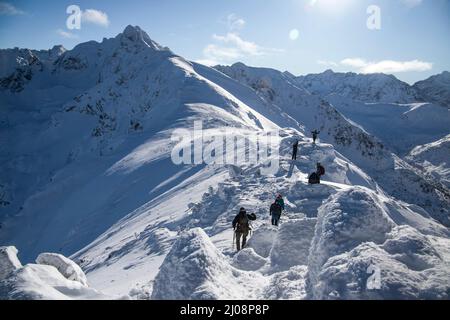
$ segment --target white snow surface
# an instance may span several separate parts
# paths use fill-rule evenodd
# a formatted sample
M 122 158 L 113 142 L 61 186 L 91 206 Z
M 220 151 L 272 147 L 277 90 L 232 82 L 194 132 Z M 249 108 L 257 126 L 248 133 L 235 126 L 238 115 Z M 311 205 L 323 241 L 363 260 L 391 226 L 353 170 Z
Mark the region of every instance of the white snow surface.
M 14 247 L 0 247 L 0 264 L 1 268 L 0 289 L 0 299 L 23 300 L 93 300 L 130 299 L 126 296 L 118 297 L 104 294 L 88 286 L 86 282 L 86 277 L 79 267 L 69 259 L 63 256 L 54 254 L 41 254 L 38 259 L 38 264 L 27 264 L 23 267 L 17 257 L 17 249 Z M 9 269 L 7 274 L 3 273 L 6 271 L 5 266 Z M 75 269 L 77 273 L 75 277 L 73 273 Z
M 416 166 L 434 179 L 440 181 L 448 188 L 450 188 L 450 135 L 447 135 L 446 137 L 428 144 L 417 146 L 408 154 L 406 158 L 412 165 Z
M 18 250 L 14 247 L 0 247 L 0 280 L 4 280 L 6 278 L 13 272 L 22 267 L 22 265 L 18 259 L 17 256 Z
M 69 280 L 80 282 L 82 285 L 86 286 L 88 285 L 86 276 L 79 266 L 71 260 L 59 254 L 49 253 L 42 253 L 37 257 L 36 262 L 41 265 L 47 265 L 55 267 L 63 276 Z
M 448 134 L 446 109 L 434 101 L 423 101 L 417 90 L 387 75 L 360 76 L 329 73 L 302 80 L 276 70 L 250 67 L 240 64 L 211 68 L 188 61 L 155 42 L 139 27 L 129 26 L 115 38 L 83 43 L 68 51 L 59 46 L 47 51 L 20 49 L 0 50 L 0 246 L 0 277 L 0 299 L 338 299 L 448 299 L 450 290 L 449 190 L 446 184 L 448 153 L 444 136 Z M 261 174 L 263 165 L 176 165 L 171 161 L 172 133 L 178 129 L 192 129 L 196 120 L 203 121 L 203 139 L 208 142 L 229 130 L 238 135 L 278 131 L 279 153 L 279 171 L 272 175 Z M 257 215 L 247 247 L 238 253 L 232 247 L 233 235 L 231 223 L 241 206 Z M 278 192 L 284 196 L 286 208 L 278 228 L 270 225 L 269 208 Z M 325 165 L 326 173 L 319 185 L 307 185 L 307 176 L 316 169 L 317 161 Z M 381 287 L 372 291 L 368 288 L 369 266 L 380 269 Z M 309 137 L 313 129 L 321 130 L 319 142 L 313 146 Z M 292 144 L 299 139 L 298 159 L 291 161 Z M 424 135 L 413 133 L 425 114 Z M 429 122 L 436 122 L 436 131 L 429 129 Z M 381 127 L 389 119 L 395 125 Z M 187 143 L 200 139 L 193 136 Z

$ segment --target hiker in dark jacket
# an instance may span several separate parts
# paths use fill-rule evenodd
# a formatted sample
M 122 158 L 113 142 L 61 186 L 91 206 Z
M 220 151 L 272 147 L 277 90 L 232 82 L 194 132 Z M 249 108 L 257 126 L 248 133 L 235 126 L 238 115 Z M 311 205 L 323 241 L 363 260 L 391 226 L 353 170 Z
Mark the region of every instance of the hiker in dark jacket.
M 247 214 L 245 208 L 241 208 L 239 213 L 234 219 L 232 223 L 236 238 L 237 251 L 238 251 L 242 250 L 240 249 L 245 247 L 247 240 L 248 235 L 251 229 L 250 224 L 249 226 L 249 221 L 254 220 L 256 220 L 256 216 L 253 214 Z M 242 247 L 240 241 L 242 237 Z
M 320 176 L 316 173 L 318 172 L 314 172 L 309 176 L 308 181 L 308 183 L 311 184 L 320 184 Z
M 270 210 L 270 214 L 272 218 L 272 225 L 274 226 L 278 226 L 279 221 L 281 217 L 282 212 L 282 208 L 280 204 L 276 201 L 271 205 Z
M 293 147 L 293 151 L 292 160 L 296 160 L 297 158 L 298 148 L 299 142 L 298 140 L 294 143 Z
M 320 131 L 315 130 L 311 132 L 312 134 L 313 140 L 313 144 L 316 144 L 316 139 L 317 141 L 318 136 L 320 133 Z

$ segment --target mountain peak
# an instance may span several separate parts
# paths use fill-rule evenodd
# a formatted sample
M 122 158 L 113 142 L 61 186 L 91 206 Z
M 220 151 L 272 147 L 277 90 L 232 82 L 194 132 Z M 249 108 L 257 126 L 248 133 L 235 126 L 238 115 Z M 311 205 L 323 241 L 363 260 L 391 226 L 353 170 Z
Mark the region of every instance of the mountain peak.
M 241 62 L 237 62 L 235 63 L 230 67 L 237 68 L 247 68 L 247 64 L 246 66 L 245 64 Z
M 55 45 L 51 50 L 50 48 L 50 53 L 55 55 L 58 56 L 62 54 L 68 50 L 63 46 L 61 45 Z
M 146 34 L 145 33 L 139 26 L 135 26 L 129 25 L 124 29 L 123 34 L 125 36 L 131 38 L 141 35 L 142 33 Z
M 135 26 L 129 25 L 124 29 L 123 33 L 119 34 L 119 36 L 122 40 L 129 41 L 135 43 L 141 43 L 153 49 L 158 50 L 166 50 L 168 49 L 161 46 L 157 43 L 152 40 L 146 32 L 142 30 L 139 26 Z

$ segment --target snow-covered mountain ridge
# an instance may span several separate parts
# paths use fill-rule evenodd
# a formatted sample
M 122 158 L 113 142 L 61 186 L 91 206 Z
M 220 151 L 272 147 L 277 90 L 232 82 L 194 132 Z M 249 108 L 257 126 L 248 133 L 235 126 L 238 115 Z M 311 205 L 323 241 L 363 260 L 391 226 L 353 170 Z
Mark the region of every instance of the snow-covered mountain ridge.
M 274 70 L 248 67 L 242 64 L 212 68 L 188 61 L 156 43 L 141 28 L 129 26 L 115 38 L 81 44 L 69 52 L 58 46 L 48 52 L 20 49 L 0 50 L 0 140 L 0 245 L 17 247 L 20 253 L 8 246 L 0 252 L 0 298 L 62 298 L 213 299 L 287 299 L 420 298 L 447 299 L 449 292 L 449 191 L 444 178 L 434 179 L 420 167 L 419 151 L 405 161 L 384 140 L 334 106 L 330 98 L 309 92 L 291 75 Z M 262 164 L 226 165 L 176 165 L 171 161 L 172 133 L 178 129 L 193 129 L 195 121 L 202 121 L 205 142 L 230 129 L 237 135 L 278 131 L 280 168 L 275 175 L 261 175 Z M 248 247 L 236 255 L 232 247 L 231 221 L 241 206 L 258 215 Z M 287 209 L 279 229 L 269 225 L 268 209 L 278 191 L 285 197 Z M 309 186 L 306 178 L 315 168 L 316 161 L 323 163 L 328 170 L 321 185 Z M 381 270 L 382 287 L 376 290 L 367 289 L 368 269 L 373 264 Z M 296 139 L 300 140 L 298 161 L 290 161 L 291 148 Z M 321 130 L 320 143 L 313 145 L 308 137 L 313 129 Z M 437 146 L 440 157 L 427 156 L 436 168 L 447 153 Z M 83 271 L 67 274 L 60 270 L 61 264 L 78 271 L 75 261 Z M 367 94 L 352 89 L 349 93 L 362 95 L 361 101 L 374 92 L 371 86 Z M 73 262 L 61 256 L 38 254 L 51 251 L 70 256 Z M 388 105 L 394 92 L 384 90 L 383 98 Z M 414 97 L 407 88 L 403 90 L 407 97 Z

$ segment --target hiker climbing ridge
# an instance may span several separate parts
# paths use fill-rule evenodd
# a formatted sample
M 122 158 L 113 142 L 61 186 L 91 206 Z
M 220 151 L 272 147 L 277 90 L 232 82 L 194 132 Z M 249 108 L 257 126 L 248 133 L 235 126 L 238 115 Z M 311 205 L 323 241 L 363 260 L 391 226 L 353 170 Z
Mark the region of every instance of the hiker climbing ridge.
M 240 208 L 239 212 L 234 219 L 232 223 L 233 228 L 234 232 L 234 238 L 232 238 L 236 240 L 236 247 L 238 251 L 245 247 L 250 230 L 251 232 L 250 221 L 256 220 L 256 214 L 247 214 L 245 208 Z M 241 243 L 241 237 L 242 239 L 242 246 Z
M 297 160 L 297 156 L 298 150 L 299 140 L 296 140 L 296 141 L 293 146 L 293 149 L 292 160 Z
M 319 132 L 317 129 L 311 132 L 312 134 L 313 142 L 314 146 L 316 144 L 316 140 L 317 140 L 319 133 L 320 135 L 320 130 Z

